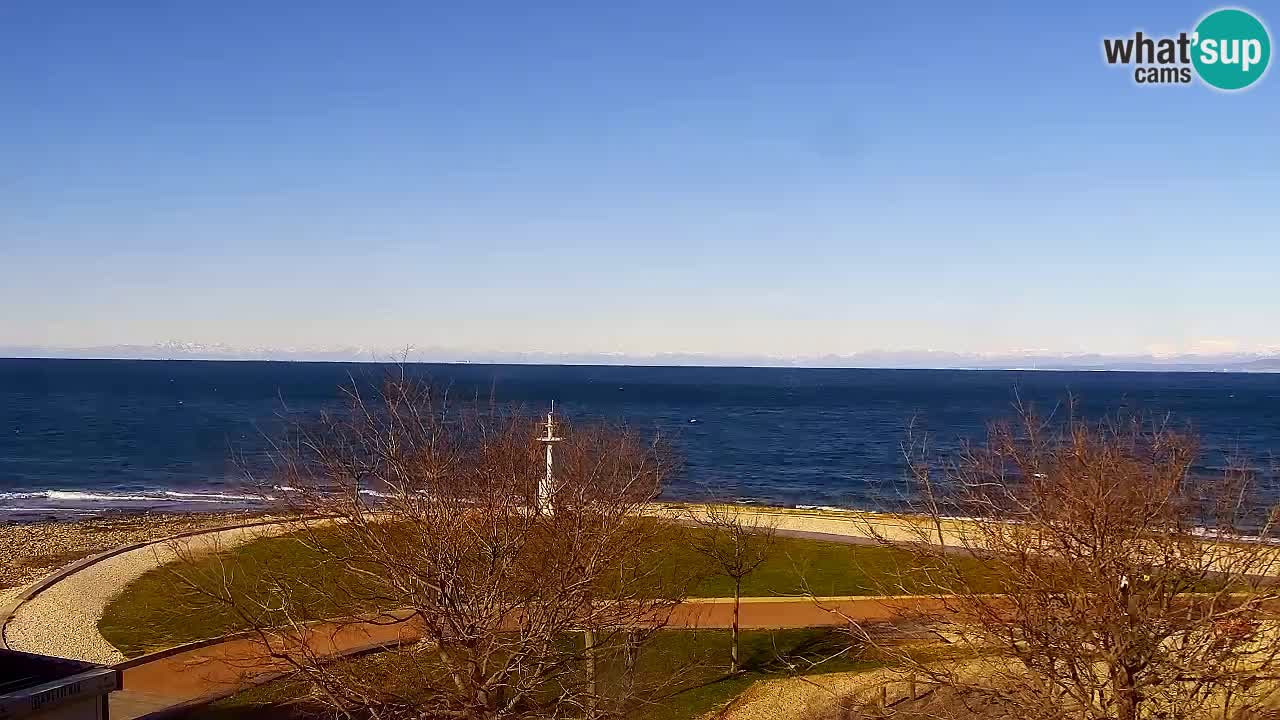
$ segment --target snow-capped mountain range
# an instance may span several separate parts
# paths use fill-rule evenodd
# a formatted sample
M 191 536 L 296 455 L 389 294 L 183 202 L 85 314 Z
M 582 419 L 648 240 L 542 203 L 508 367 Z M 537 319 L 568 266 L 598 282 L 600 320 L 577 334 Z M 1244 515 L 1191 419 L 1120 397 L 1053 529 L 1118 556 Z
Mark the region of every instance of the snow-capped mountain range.
M 171 341 L 147 345 L 124 344 L 89 347 L 0 346 L 0 358 L 89 358 L 112 359 L 316 361 L 343 362 L 408 362 L 685 366 L 738 366 L 783 367 L 984 369 L 1280 372 L 1280 350 L 1240 353 L 1145 355 L 1069 354 L 1035 350 L 988 353 L 967 353 L 932 350 L 874 350 L 856 353 L 787 357 L 783 356 L 692 353 L 664 353 L 641 355 L 618 353 L 469 351 L 436 347 L 397 349 L 350 346 L 316 347 L 240 347 L 217 343 Z

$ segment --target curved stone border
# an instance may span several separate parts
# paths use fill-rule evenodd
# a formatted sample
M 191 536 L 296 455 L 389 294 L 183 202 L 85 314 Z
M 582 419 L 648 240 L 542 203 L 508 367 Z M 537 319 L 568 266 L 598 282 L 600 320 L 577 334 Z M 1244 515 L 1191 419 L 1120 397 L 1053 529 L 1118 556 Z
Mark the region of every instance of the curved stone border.
M 9 649 L 5 631 L 21 607 L 41 593 L 68 577 L 89 567 L 122 554 L 150 546 L 210 533 L 294 522 L 299 519 L 272 519 L 186 531 L 161 538 L 123 545 L 76 561 L 56 570 L 43 578 L 29 585 L 0 608 L 0 649 Z

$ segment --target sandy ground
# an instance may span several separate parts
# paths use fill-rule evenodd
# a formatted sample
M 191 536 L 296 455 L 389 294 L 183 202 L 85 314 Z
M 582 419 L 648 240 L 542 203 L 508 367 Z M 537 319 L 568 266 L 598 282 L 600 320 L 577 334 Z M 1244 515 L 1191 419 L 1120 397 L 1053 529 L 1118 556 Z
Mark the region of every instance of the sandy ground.
M 895 705 L 889 716 L 918 719 L 939 717 L 936 709 L 928 709 L 934 703 L 955 703 L 954 692 L 942 689 L 938 695 L 929 696 L 925 682 L 914 684 L 915 698 L 924 698 L 913 705 L 908 698 L 913 689 L 903 674 L 890 669 L 839 673 L 805 677 L 772 679 L 757 682 L 723 708 L 704 715 L 701 720 L 832 720 L 843 717 L 846 709 L 878 705 L 882 700 Z M 957 668 L 965 682 L 984 684 L 994 679 L 1018 674 L 1017 668 L 996 668 L 982 661 L 976 661 Z M 997 705 L 986 705 L 986 709 L 972 703 L 967 706 L 950 705 L 945 717 L 990 718 L 1008 718 L 1008 713 Z M 1280 684 L 1264 681 L 1264 685 L 1256 686 L 1250 696 L 1268 709 L 1280 707 Z M 1205 717 L 1222 718 L 1221 695 L 1210 703 Z
M 869 541 L 886 540 L 901 542 L 933 541 L 937 531 L 926 518 L 853 510 L 776 508 L 744 505 L 732 507 L 732 511 L 745 519 L 746 523 L 772 526 L 778 529 L 865 539 Z M 654 504 L 649 511 L 655 516 L 676 519 L 705 518 L 704 505 Z M 964 537 L 973 538 L 973 523 L 962 519 L 943 520 L 942 531 L 948 545 L 958 545 Z
M 746 506 L 734 506 L 734 510 L 748 523 L 772 526 L 778 530 L 805 536 L 838 536 L 849 542 L 937 543 L 938 532 L 942 534 L 946 546 L 953 549 L 982 550 L 986 545 L 976 521 L 959 518 L 943 519 L 937 528 L 924 516 L 897 515 L 865 511 L 828 509 L 796 509 Z M 1209 568 L 1234 573 L 1241 562 L 1239 555 L 1231 551 L 1232 544 L 1205 537 L 1200 544 Z M 707 512 L 697 505 L 655 504 L 649 511 L 651 515 L 686 521 Z M 1255 563 L 1262 575 L 1280 578 L 1280 548 L 1273 548 L 1265 567 Z
M 882 685 L 886 687 L 887 699 L 891 702 L 906 695 L 908 686 L 897 673 L 887 670 L 832 673 L 803 677 L 771 679 L 757 682 L 722 710 L 709 714 L 705 719 L 744 720 L 778 720 L 782 718 L 803 718 L 823 715 L 841 702 L 849 702 L 853 699 L 862 702 L 870 702 L 877 698 Z

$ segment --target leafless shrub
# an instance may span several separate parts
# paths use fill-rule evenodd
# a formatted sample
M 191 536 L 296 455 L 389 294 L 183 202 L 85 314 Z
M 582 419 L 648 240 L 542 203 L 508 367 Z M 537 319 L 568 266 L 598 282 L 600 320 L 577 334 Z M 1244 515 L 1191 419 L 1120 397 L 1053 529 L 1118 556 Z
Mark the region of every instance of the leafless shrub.
M 1025 411 L 1016 422 L 993 425 L 985 442 L 939 464 L 913 452 L 908 494 L 914 516 L 869 529 L 881 542 L 911 550 L 910 574 L 927 597 L 895 604 L 899 622 L 927 628 L 950 649 L 950 658 L 926 661 L 898 652 L 898 663 L 938 688 L 1003 709 L 1001 717 L 1102 719 L 1246 717 L 1274 703 L 1277 684 L 1277 551 L 1277 511 L 1259 500 L 1258 475 L 1241 462 L 1209 477 L 1190 470 L 1199 451 L 1194 437 L 1136 419 L 1115 419 L 1093 425 L 1075 420 L 1055 426 Z M 978 577 L 964 568 L 980 558 L 991 571 Z M 878 643 L 870 629 L 850 623 L 862 641 Z

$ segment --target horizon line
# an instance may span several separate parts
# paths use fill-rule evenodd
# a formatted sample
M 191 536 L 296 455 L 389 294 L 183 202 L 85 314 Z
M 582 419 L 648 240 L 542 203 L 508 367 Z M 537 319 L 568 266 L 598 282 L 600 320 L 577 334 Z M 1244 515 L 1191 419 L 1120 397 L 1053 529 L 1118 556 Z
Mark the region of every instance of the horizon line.
M 807 364 L 700 364 L 691 363 L 665 364 L 653 362 L 625 362 L 611 363 L 567 360 L 559 362 L 527 360 L 382 360 L 339 358 L 240 357 L 151 357 L 40 355 L 0 355 L 0 361 L 31 360 L 98 362 L 146 362 L 323 364 L 493 366 L 547 367 L 649 368 L 816 370 L 952 371 L 975 372 L 1052 372 L 1226 374 L 1280 374 L 1280 364 L 1273 368 L 1224 367 L 1216 368 L 1209 362 L 1195 365 L 1171 363 L 1165 366 L 1151 356 L 1111 356 L 1138 361 L 1145 357 L 1153 367 L 1131 367 L 1091 365 L 1067 366 L 1052 365 L 1040 366 L 993 365 L 989 367 L 958 365 L 831 365 Z M 1280 355 L 1270 355 L 1257 360 L 1280 360 Z

